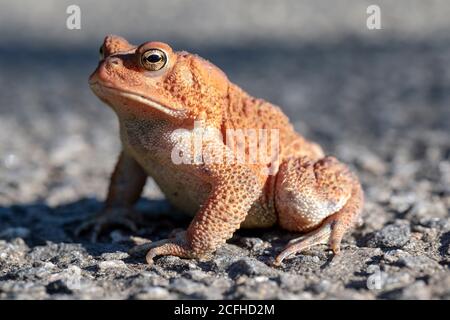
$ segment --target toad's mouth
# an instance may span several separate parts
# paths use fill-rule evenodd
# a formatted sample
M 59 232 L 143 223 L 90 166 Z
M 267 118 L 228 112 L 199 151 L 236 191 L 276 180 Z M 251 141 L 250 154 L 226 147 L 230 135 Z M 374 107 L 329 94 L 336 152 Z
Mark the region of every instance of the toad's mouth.
M 185 110 L 172 108 L 158 101 L 156 101 L 138 93 L 116 88 L 103 84 L 99 82 L 94 82 L 89 84 L 91 88 L 100 98 L 104 98 L 106 96 L 115 95 L 138 103 L 149 107 L 162 112 L 170 116 L 174 117 L 181 118 L 185 116 Z

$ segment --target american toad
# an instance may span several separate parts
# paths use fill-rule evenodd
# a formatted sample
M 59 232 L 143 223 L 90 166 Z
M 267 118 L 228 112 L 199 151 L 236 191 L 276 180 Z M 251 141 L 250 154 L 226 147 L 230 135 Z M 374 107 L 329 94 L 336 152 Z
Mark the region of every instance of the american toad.
M 123 148 L 112 176 L 104 210 L 95 219 L 80 226 L 79 232 L 93 226 L 93 239 L 108 223 L 119 223 L 137 229 L 131 207 L 138 200 L 148 176 L 154 179 L 171 204 L 194 217 L 186 232 L 178 233 L 172 238 L 143 245 L 147 252 L 147 261 L 150 265 L 156 255 L 172 255 L 188 258 L 202 258 L 213 252 L 234 234 L 238 228 L 261 228 L 278 224 L 282 229 L 304 233 L 302 237 L 292 240 L 275 259 L 275 264 L 280 264 L 285 257 L 318 244 L 327 244 L 335 253 L 339 252 L 342 237 L 359 219 L 363 203 L 363 192 L 357 178 L 348 168 L 333 157 L 325 155 L 321 147 L 297 134 L 289 120 L 277 106 L 251 96 L 230 81 L 218 67 L 194 54 L 173 51 L 171 47 L 161 42 L 148 42 L 136 47 L 119 36 L 107 36 L 100 50 L 101 56 L 98 67 L 90 77 L 89 84 L 94 93 L 114 110 L 119 119 L 121 140 Z M 271 153 L 271 146 L 275 146 L 275 154 Z M 261 150 L 270 156 L 263 157 Z

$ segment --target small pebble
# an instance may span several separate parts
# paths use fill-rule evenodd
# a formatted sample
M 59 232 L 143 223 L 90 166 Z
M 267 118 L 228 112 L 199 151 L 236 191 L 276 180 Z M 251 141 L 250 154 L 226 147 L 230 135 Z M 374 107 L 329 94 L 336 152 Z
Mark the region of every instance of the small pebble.
M 103 261 L 98 264 L 98 266 L 101 271 L 105 271 L 113 269 L 128 269 L 128 268 L 124 262 L 120 260 L 109 260 L 107 261 Z
M 143 292 L 137 293 L 134 297 L 135 299 L 146 300 L 161 299 L 165 299 L 169 297 L 169 292 L 167 289 L 160 287 L 150 287 L 152 288 L 148 288 Z
M 376 232 L 372 238 L 367 243 L 369 247 L 399 248 L 403 247 L 410 240 L 411 234 L 409 224 L 400 223 L 398 224 L 394 224 L 388 225 L 381 230 Z
M 119 251 L 115 252 L 111 252 L 103 253 L 101 256 L 102 259 L 107 260 L 121 260 L 125 259 L 129 257 L 129 254 L 126 252 L 122 252 Z

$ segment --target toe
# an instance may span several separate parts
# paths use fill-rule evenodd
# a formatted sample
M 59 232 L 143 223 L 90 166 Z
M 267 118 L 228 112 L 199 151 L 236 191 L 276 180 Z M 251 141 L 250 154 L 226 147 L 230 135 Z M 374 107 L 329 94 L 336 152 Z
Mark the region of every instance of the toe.
M 192 258 L 196 257 L 191 250 L 190 250 L 183 244 L 175 240 L 171 239 L 169 240 L 165 240 L 165 243 L 149 250 L 146 256 L 146 260 L 149 265 L 153 265 L 153 259 L 157 256 L 165 256 L 170 255 L 177 256 L 183 258 Z
M 320 227 L 320 228 L 305 235 L 297 239 L 291 240 L 285 248 L 276 258 L 273 264 L 277 266 L 281 265 L 282 261 L 289 256 L 303 251 L 312 247 L 319 244 L 327 244 L 329 243 L 332 230 L 332 224 L 326 223 Z
M 143 243 L 142 243 L 133 247 L 129 250 L 129 254 L 136 256 L 141 256 L 148 252 L 150 250 L 157 247 L 165 244 L 169 242 L 171 240 L 165 239 L 163 240 L 156 241 L 152 242 L 150 241 Z

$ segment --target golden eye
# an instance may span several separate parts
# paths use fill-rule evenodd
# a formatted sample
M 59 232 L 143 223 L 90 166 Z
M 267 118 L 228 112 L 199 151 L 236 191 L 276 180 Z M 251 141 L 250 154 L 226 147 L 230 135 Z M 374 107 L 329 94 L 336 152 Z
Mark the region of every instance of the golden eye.
M 167 57 L 164 51 L 157 49 L 152 49 L 145 51 L 141 56 L 141 63 L 144 68 L 150 71 L 156 71 L 160 70 L 166 65 L 167 61 Z
M 100 60 L 103 60 L 104 58 L 104 53 L 103 44 L 99 49 L 99 56 Z

